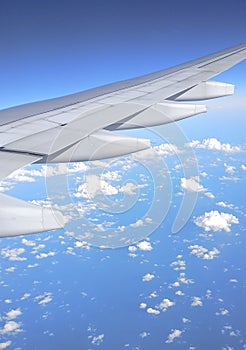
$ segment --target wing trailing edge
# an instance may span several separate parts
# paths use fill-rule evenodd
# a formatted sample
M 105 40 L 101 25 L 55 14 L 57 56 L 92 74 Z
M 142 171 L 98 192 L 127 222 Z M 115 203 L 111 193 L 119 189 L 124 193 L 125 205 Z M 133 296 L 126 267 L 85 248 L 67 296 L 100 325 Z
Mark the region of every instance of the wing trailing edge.
M 62 216 L 59 212 L 54 210 L 50 208 L 41 207 L 25 201 L 11 197 L 1 193 L 0 196 L 0 220 L 1 224 L 0 233 L 0 237 L 8 237 L 34 233 L 52 230 L 62 228 L 64 227 L 64 220 Z

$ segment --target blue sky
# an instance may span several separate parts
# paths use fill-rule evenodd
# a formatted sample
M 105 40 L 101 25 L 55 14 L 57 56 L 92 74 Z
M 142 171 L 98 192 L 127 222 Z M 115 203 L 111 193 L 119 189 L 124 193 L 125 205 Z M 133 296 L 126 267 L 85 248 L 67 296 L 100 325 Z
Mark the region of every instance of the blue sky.
M 195 149 L 200 168 L 202 188 L 193 215 L 182 233 L 177 235 L 169 234 L 181 200 L 181 179 L 184 175 L 177 159 L 171 158 L 168 164 L 173 185 L 173 200 L 170 214 L 160 227 L 150 238 L 149 248 L 138 246 L 114 250 L 83 249 L 76 240 L 70 239 L 63 231 L 5 240 L 1 240 L 1 284 L 0 334 L 8 348 L 39 349 L 58 349 L 62 347 L 74 349 L 96 349 L 92 338 L 106 333 L 101 349 L 169 349 L 168 337 L 175 328 L 182 331 L 181 337 L 174 340 L 173 349 L 183 349 L 193 345 L 200 349 L 224 348 L 232 344 L 237 350 L 245 338 L 244 296 L 245 292 L 244 264 L 245 240 L 244 192 L 245 184 L 245 153 L 223 152 L 227 142 L 232 144 L 231 149 L 239 144 L 242 150 L 245 142 L 246 61 L 222 74 L 218 79 L 237 84 L 236 95 L 208 103 L 209 113 L 179 122 L 179 127 L 189 140 L 199 139 L 199 145 L 204 146 L 203 139 L 215 137 L 220 141 L 221 151 L 202 147 Z M 138 1 L 20 0 L 2 0 L 0 7 L 0 34 L 1 42 L 0 69 L 0 108 L 71 93 L 92 87 L 150 72 L 174 65 L 244 42 L 246 38 L 246 0 L 188 1 Z M 43 178 L 38 176 L 32 182 L 30 176 L 34 166 L 18 174 L 26 176 L 26 183 L 14 177 L 10 193 L 25 200 L 46 199 Z M 239 224 L 233 224 L 230 232 L 210 232 L 207 236 L 203 228 L 194 223 L 195 218 L 203 218 L 205 211 L 211 213 L 215 210 L 232 214 L 239 218 Z M 175 306 L 156 316 L 145 310 L 158 307 L 163 297 L 175 301 Z M 10 319 L 5 315 L 15 309 L 17 331 L 3 333 L 4 327 Z M 198 254 L 205 247 L 212 254 L 215 248 L 219 250 L 218 257 L 208 259 Z M 76 190 L 84 181 L 81 173 L 73 183 Z M 197 297 L 204 306 L 192 306 L 192 299 Z M 154 274 L 153 281 L 142 282 L 145 275 Z M 129 216 L 124 222 L 128 225 L 135 220 L 135 216 Z M 199 252 L 191 255 L 191 247 L 195 243 Z M 185 271 L 184 282 L 175 287 Z M 225 327 L 238 333 L 231 337 Z M 143 187 L 147 198 L 151 199 L 147 187 Z M 143 340 L 140 335 L 144 331 L 149 333 Z M 84 207 L 90 212 L 90 206 L 87 200 Z M 211 191 L 215 199 L 205 195 Z M 150 132 L 141 130 L 143 137 Z M 155 290 L 157 297 L 149 297 Z M 146 301 L 146 309 L 139 308 Z M 185 267 L 176 264 L 181 260 Z M 223 310 L 229 312 L 225 317 Z
M 246 4 L 244 0 L 230 1 L 174 1 L 87 1 L 72 0 L 68 1 L 51 1 L 13 0 L 1 2 L 0 21 L 1 53 L 0 60 L 1 92 L 0 108 L 71 93 L 110 82 L 136 76 L 181 63 L 200 56 L 244 42 L 246 37 Z M 236 75 L 237 81 L 243 81 L 246 64 L 236 68 L 228 76 Z

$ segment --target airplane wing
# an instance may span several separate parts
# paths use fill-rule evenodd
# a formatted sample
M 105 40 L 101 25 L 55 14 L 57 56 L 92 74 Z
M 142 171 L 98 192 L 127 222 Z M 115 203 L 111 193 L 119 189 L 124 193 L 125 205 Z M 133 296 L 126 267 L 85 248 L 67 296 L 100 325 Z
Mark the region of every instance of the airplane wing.
M 210 79 L 246 58 L 246 43 L 172 68 L 135 78 L 103 86 L 67 96 L 10 108 L 0 111 L 0 160 L 1 164 L 0 173 L 0 181 L 16 170 L 28 164 L 37 163 L 54 163 L 103 159 L 136 152 L 150 147 L 149 140 L 131 137 L 113 132 L 116 130 L 155 126 L 177 121 L 206 111 L 206 107 L 200 104 L 183 102 L 209 99 L 234 94 L 234 85 L 218 82 Z M 29 233 L 39 232 L 63 227 L 64 223 L 60 213 L 47 208 L 42 208 L 0 193 L 0 218 L 1 222 L 0 237 L 12 236 Z

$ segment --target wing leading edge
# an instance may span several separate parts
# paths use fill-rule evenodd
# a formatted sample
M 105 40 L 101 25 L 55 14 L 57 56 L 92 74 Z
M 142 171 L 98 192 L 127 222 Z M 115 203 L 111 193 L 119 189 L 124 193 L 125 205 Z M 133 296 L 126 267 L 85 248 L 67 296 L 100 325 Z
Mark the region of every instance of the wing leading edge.
M 0 111 L 0 160 L 1 164 L 0 175 L 0 181 L 17 169 L 32 163 L 66 162 L 102 159 L 136 152 L 150 147 L 148 140 L 115 134 L 113 130 L 153 126 L 169 123 L 201 113 L 206 112 L 206 106 L 198 104 L 182 103 L 192 101 L 203 100 L 230 95 L 234 92 L 234 85 L 208 80 L 246 58 L 246 43 L 238 46 L 171 68 L 136 78 L 108 85 L 83 92 L 59 98 L 29 104 Z M 63 227 L 64 223 L 60 214 L 49 209 L 36 206 L 1 194 L 0 199 L 1 237 L 44 231 Z

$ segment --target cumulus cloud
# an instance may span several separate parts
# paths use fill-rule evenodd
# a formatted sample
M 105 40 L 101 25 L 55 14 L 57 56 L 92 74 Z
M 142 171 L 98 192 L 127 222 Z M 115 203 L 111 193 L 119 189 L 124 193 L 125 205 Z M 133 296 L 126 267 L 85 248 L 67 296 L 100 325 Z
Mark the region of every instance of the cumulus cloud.
M 44 292 L 46 293 L 36 296 L 34 300 L 40 305 L 44 306 L 48 303 L 52 301 L 53 297 L 52 299 L 52 293 L 48 292 Z
M 2 254 L 3 258 L 6 258 L 11 261 L 24 261 L 28 259 L 26 258 L 21 256 L 25 251 L 25 249 L 23 248 L 15 248 L 11 249 L 5 248 L 1 250 L 1 256 Z
M 72 173 L 85 172 L 88 168 L 88 166 L 83 162 L 76 162 L 74 163 L 70 163 L 68 166 L 68 171 Z
M 170 307 L 174 306 L 175 304 L 175 302 L 173 302 L 170 300 L 166 298 L 165 298 L 161 301 L 162 302 L 155 307 L 163 311 L 164 312 Z
M 130 227 L 135 228 L 142 227 L 148 224 L 151 224 L 152 223 L 152 219 L 148 217 L 147 217 L 145 218 L 143 219 L 145 220 L 140 219 L 135 222 L 131 224 L 130 223 Z
M 154 298 L 158 297 L 158 295 L 156 291 L 153 291 L 149 296 L 149 298 Z
M 103 342 L 104 336 L 104 334 L 100 334 L 100 335 L 92 337 L 91 343 L 95 345 L 99 345 Z
M 203 304 L 203 303 L 200 297 L 192 297 L 192 301 L 191 306 L 193 307 L 202 306 Z
M 221 308 L 220 311 L 215 313 L 216 315 L 217 316 L 221 316 L 219 315 L 224 316 L 229 314 L 229 311 L 227 309 Z
M 27 246 L 34 246 L 37 244 L 35 242 L 24 238 L 21 240 L 22 244 L 23 244 Z
M 178 260 L 173 262 L 169 265 L 174 268 L 174 270 L 178 271 L 179 270 L 185 270 L 186 268 L 186 264 L 184 260 Z
M 180 337 L 182 333 L 182 331 L 177 329 L 173 329 L 169 335 L 168 336 L 167 341 L 166 339 L 165 343 L 171 343 L 175 340 L 173 339 Z
M 153 274 L 148 273 L 142 277 L 142 281 L 144 282 L 148 282 L 154 279 L 155 277 L 155 275 Z
M 54 256 L 56 253 L 53 251 L 51 251 L 47 253 L 41 253 L 35 256 L 36 259 L 44 259 L 48 257 Z
M 18 323 L 14 321 L 9 321 L 5 323 L 2 329 L 0 329 L 0 334 L 14 334 L 22 331 L 21 328 L 21 323 Z
M 31 296 L 31 294 L 29 293 L 24 293 L 22 297 L 21 296 L 20 300 L 25 300 Z
M 189 285 L 187 284 L 192 284 L 194 283 L 192 279 L 190 279 L 186 278 L 186 276 L 184 272 L 180 273 L 180 274 L 178 278 L 177 285 L 175 286 L 179 286 L 180 284 L 184 284 Z
M 74 244 L 75 248 L 82 248 L 88 250 L 90 249 L 90 245 L 85 241 L 76 241 Z
M 179 154 L 183 153 L 183 150 L 181 150 L 174 144 L 163 143 L 158 146 L 154 146 L 153 148 L 158 155 L 163 156 L 169 156 L 177 154 Z
M 233 175 L 235 172 L 235 167 L 227 164 L 228 163 L 224 163 L 225 172 L 230 175 Z
M 205 260 L 211 260 L 218 256 L 219 252 L 220 253 L 218 249 L 217 248 L 213 248 L 213 249 L 209 251 L 208 249 L 202 246 L 196 245 L 191 245 L 187 248 L 191 250 L 191 254 L 196 256 Z
M 21 310 L 19 309 L 21 308 L 16 308 L 18 309 L 13 309 L 6 313 L 5 319 L 6 318 L 8 320 L 12 320 L 16 318 L 22 314 Z
M 233 207 L 233 204 L 229 204 L 222 201 L 218 202 L 217 201 L 216 205 L 219 206 L 226 208 L 233 209 L 234 205 Z
M 181 178 L 181 188 L 189 192 L 202 192 L 206 190 L 200 183 L 199 185 L 199 177 L 197 176 L 193 176 L 195 177 L 185 178 Z
M 209 198 L 213 199 L 216 197 L 210 192 L 206 192 L 204 193 L 206 197 L 207 196 Z
M 238 280 L 236 279 L 230 279 L 229 282 L 232 283 L 238 283 Z
M 147 306 L 147 304 L 142 302 L 141 304 L 140 302 L 139 308 L 141 309 L 145 309 Z
M 115 187 L 110 184 L 106 181 L 101 179 L 99 176 L 95 175 L 87 175 L 86 178 L 86 182 L 82 184 L 78 187 L 77 192 L 73 195 L 78 198 L 93 199 L 96 195 L 101 194 L 109 196 L 118 194 L 119 190 Z
M 114 170 L 116 171 L 108 171 L 102 174 L 102 176 L 101 176 L 103 180 L 108 181 L 120 181 L 122 177 L 119 172 L 119 171 Z
M 201 149 L 205 149 L 217 151 L 221 151 L 227 153 L 236 153 L 241 151 L 242 150 L 240 146 L 233 146 L 228 143 L 222 143 L 218 140 L 215 138 L 207 138 L 209 139 L 204 139 L 201 141 L 195 140 L 191 142 L 186 144 L 186 146 Z
M 128 246 L 128 251 L 132 253 L 136 252 L 137 251 L 137 247 L 133 246 Z
M 180 290 L 179 290 L 175 292 L 175 295 L 182 296 L 184 296 L 184 293 Z
M 146 312 L 147 310 L 147 313 L 155 315 L 159 315 L 160 313 L 160 311 L 152 308 L 150 307 L 151 308 L 147 308 Z
M 145 251 L 150 251 L 154 248 L 151 246 L 151 243 L 147 241 L 142 241 L 138 243 L 137 246 L 140 250 Z
M 139 335 L 142 339 L 150 335 L 150 333 L 147 333 L 145 330 L 143 333 L 142 331 Z
M 129 225 L 134 228 L 143 227 L 144 225 L 144 224 L 143 220 L 140 219 L 138 220 L 134 223 L 133 223 Z
M 246 165 L 242 164 L 240 168 L 242 168 L 240 169 L 246 171 Z
M 0 343 L 0 350 L 3 350 L 10 346 L 12 343 L 10 340 L 9 341 L 3 342 Z
M 136 194 L 136 190 L 141 186 L 135 184 L 131 182 L 127 182 L 126 184 L 122 186 L 119 190 L 120 193 L 123 193 L 129 195 L 134 195 Z
M 234 215 L 222 212 L 221 213 L 216 210 L 208 212 L 205 212 L 205 214 L 198 217 L 194 220 L 194 223 L 198 226 L 202 228 L 206 231 L 213 231 L 215 232 L 224 230 L 226 232 L 230 232 L 231 225 L 234 224 L 238 224 L 239 222 L 238 218 Z
M 220 180 L 225 181 L 234 181 L 235 182 L 240 180 L 240 178 L 235 176 L 223 176 L 219 178 Z

